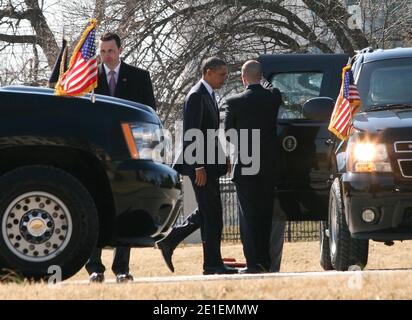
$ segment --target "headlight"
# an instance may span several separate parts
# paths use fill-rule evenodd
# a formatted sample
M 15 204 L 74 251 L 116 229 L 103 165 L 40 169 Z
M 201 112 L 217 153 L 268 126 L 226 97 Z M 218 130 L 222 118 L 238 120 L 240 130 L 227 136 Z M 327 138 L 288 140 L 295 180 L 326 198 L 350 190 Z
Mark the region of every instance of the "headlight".
M 389 159 L 386 146 L 387 145 L 379 143 L 359 142 L 349 142 L 347 152 L 348 157 L 347 164 L 347 170 L 350 172 L 392 172 L 392 170 Z
M 170 158 L 171 152 L 171 141 L 169 136 L 164 134 L 163 129 L 159 126 L 160 125 L 142 122 L 135 123 L 122 123 L 122 128 L 129 150 L 130 154 L 133 159 L 144 159 L 167 163 L 171 162 Z

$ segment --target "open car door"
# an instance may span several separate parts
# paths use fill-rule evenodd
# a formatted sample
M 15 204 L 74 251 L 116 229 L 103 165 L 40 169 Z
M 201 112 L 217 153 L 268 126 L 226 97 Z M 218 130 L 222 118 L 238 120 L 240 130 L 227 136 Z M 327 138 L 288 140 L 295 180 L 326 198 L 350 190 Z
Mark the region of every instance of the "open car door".
M 333 144 L 332 134 L 327 129 L 329 121 L 321 122 L 305 118 L 303 111 L 303 104 L 309 99 L 316 97 L 329 97 L 336 100 L 340 89 L 342 69 L 348 60 L 348 55 L 334 54 L 305 55 L 297 54 L 285 54 L 281 55 L 263 55 L 258 59 L 262 64 L 264 76 L 272 85 L 282 91 L 283 103 L 279 110 L 278 119 L 278 136 L 276 201 L 275 210 L 280 210 L 286 215 L 288 220 L 325 220 L 327 216 L 331 168 L 331 155 Z

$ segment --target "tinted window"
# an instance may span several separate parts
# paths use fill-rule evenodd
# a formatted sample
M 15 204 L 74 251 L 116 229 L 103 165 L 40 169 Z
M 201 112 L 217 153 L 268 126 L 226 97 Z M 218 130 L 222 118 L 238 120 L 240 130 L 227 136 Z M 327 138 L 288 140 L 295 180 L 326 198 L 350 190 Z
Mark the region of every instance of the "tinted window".
M 297 72 L 293 73 L 282 73 L 274 75 L 271 80 L 272 85 L 281 91 L 283 99 L 283 103 L 279 110 L 278 119 L 305 119 L 304 115 L 302 113 L 303 104 L 309 99 L 319 96 L 323 77 L 323 73 L 319 72 Z
M 370 107 L 391 104 L 412 104 L 412 59 L 407 59 L 394 59 L 372 62 L 364 64 L 361 71 L 358 82 L 358 86 L 364 110 Z

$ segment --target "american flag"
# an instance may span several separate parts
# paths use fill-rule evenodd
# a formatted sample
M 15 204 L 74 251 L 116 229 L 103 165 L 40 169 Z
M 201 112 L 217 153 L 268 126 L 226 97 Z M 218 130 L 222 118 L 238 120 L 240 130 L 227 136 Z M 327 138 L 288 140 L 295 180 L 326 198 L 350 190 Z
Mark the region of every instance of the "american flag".
M 56 95 L 80 96 L 90 92 L 97 87 L 98 71 L 95 38 L 95 32 L 96 20 L 92 19 L 88 25 L 74 51 L 71 58 L 68 70 L 61 76 L 56 86 L 55 91 Z
M 352 121 L 353 116 L 359 111 L 361 104 L 359 93 L 357 88 L 354 83 L 354 79 L 353 74 L 351 69 L 351 65 L 348 65 L 343 68 L 342 77 L 342 84 L 340 92 L 333 111 L 328 129 L 336 135 L 339 139 L 345 140 L 348 138 Z

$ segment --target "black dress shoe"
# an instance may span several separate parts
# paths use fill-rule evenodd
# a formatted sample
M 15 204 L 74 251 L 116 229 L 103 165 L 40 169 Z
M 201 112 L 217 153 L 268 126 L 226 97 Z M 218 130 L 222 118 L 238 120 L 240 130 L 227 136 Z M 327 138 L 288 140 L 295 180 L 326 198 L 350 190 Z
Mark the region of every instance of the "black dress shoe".
M 171 272 L 174 272 L 174 267 L 172 261 L 172 257 L 175 247 L 172 247 L 169 243 L 165 241 L 162 241 L 157 243 L 158 248 L 160 249 L 165 262 L 167 266 Z
M 268 271 L 260 265 L 258 265 L 256 266 L 243 268 L 239 270 L 239 273 L 242 274 L 250 274 L 265 273 Z
M 89 282 L 92 283 L 103 283 L 105 279 L 104 274 L 102 273 L 95 272 L 93 273 L 89 276 Z
M 203 272 L 203 275 L 223 274 L 236 274 L 238 273 L 238 269 L 230 267 L 224 265 L 222 266 L 221 266 L 213 268 L 205 268 Z
M 118 283 L 122 283 L 133 282 L 133 276 L 131 274 L 127 273 L 123 274 L 117 274 L 116 277 L 116 282 Z

